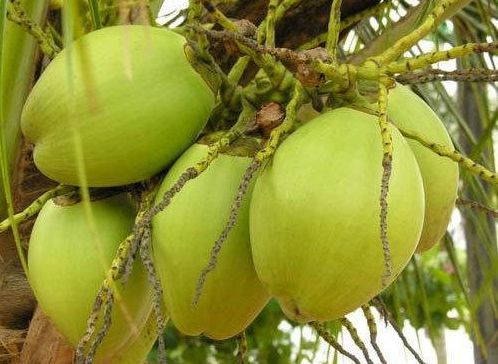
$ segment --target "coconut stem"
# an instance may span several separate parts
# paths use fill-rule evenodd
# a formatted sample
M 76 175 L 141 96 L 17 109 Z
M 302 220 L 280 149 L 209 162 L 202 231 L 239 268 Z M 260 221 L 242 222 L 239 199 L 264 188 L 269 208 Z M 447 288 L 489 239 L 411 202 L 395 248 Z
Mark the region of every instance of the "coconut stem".
M 398 128 L 402 134 L 405 137 L 416 141 L 440 156 L 445 157 L 460 164 L 471 173 L 494 185 L 498 185 L 498 174 L 491 171 L 482 165 L 476 162 L 457 151 L 446 146 L 429 141 L 414 132 L 405 130 L 402 128 Z
M 432 31 L 435 24 L 437 24 L 444 15 L 447 9 L 460 0 L 442 0 L 437 2 L 432 11 L 428 14 L 423 22 L 415 29 L 407 35 L 398 40 L 395 44 L 379 55 L 371 59 L 380 64 L 386 64 L 396 59 L 420 40 Z
M 276 9 L 278 5 L 279 1 L 280 0 L 270 0 L 268 3 L 268 9 L 266 19 L 266 36 L 265 45 L 269 47 L 275 47 L 275 39 Z
M 10 2 L 7 2 L 7 19 L 19 25 L 35 38 L 39 44 L 42 51 L 49 59 L 53 59 L 60 51 L 60 49 L 56 44 L 51 34 L 44 32 L 42 28 L 35 22 L 29 18 L 19 1 L 14 1 Z
M 255 41 L 239 33 L 231 31 L 217 31 L 207 30 L 200 26 L 193 25 L 192 28 L 196 31 L 204 34 L 213 39 L 228 43 L 234 43 L 238 50 L 242 53 L 250 57 L 259 68 L 263 69 L 275 89 L 282 91 L 281 88 L 282 82 L 285 78 L 288 72 L 286 68 L 282 64 L 278 62 L 267 52 L 261 51 L 267 48 L 261 46 Z
M 1 233 L 7 230 L 12 226 L 12 221 L 17 225 L 37 214 L 41 209 L 45 203 L 51 199 L 59 196 L 68 195 L 68 196 L 76 192 L 78 188 L 71 186 L 59 185 L 53 189 L 46 192 L 39 197 L 30 204 L 27 208 L 13 216 L 13 221 L 8 218 L 1 222 L 0 223 L 0 233 Z
M 161 201 L 150 209 L 136 226 L 138 227 L 150 224 L 152 217 L 164 210 L 170 203 L 172 199 L 183 187 L 187 182 L 203 173 L 218 156 L 220 152 L 227 148 L 231 143 L 234 140 L 240 136 L 246 125 L 245 124 L 247 121 L 245 117 L 240 119 L 229 131 L 225 133 L 215 142 L 209 145 L 208 149 L 208 153 L 206 157 L 195 165 L 185 170 L 170 189 L 166 191 L 162 197 Z
M 304 99 L 304 89 L 298 81 L 294 89 L 293 97 L 286 107 L 286 113 L 284 121 L 270 133 L 270 137 L 264 148 L 256 154 L 251 164 L 247 169 L 240 184 L 231 207 L 229 217 L 227 222 L 218 238 L 215 242 L 210 254 L 209 262 L 201 272 L 197 283 L 193 300 L 193 306 L 197 305 L 207 278 L 207 275 L 215 269 L 220 251 L 229 234 L 235 225 L 239 212 L 242 201 L 249 188 L 252 179 L 257 171 L 263 164 L 267 160 L 272 156 L 284 136 L 291 132 L 295 124 L 297 111 Z
M 165 344 L 163 334 L 166 321 L 162 311 L 162 298 L 163 292 L 161 283 L 156 271 L 151 255 L 151 225 L 145 228 L 140 245 L 140 255 L 142 262 L 146 269 L 149 281 L 152 287 L 153 299 L 153 308 L 156 319 L 156 325 L 158 333 L 159 363 L 165 363 L 166 357 Z
M 76 362 L 81 363 L 93 360 L 99 345 L 107 333 L 109 329 L 115 293 L 119 301 L 120 298 L 115 291 L 115 284 L 120 278 L 124 284 L 131 273 L 137 250 L 144 234 L 144 228 L 136 230 L 120 243 L 116 254 L 96 296 L 92 310 L 87 321 L 86 331 L 78 343 L 76 351 Z M 139 223 L 150 206 L 155 196 L 157 186 L 153 185 L 148 189 L 142 192 L 141 201 L 139 211 L 135 220 L 135 224 Z M 85 357 L 85 350 L 94 334 L 103 306 L 103 324 L 94 338 Z
M 355 343 L 362 352 L 364 356 L 364 357 L 368 364 L 373 364 L 365 344 L 358 334 L 358 333 L 356 329 L 352 323 L 345 317 L 344 317 L 340 319 L 340 321 L 341 325 L 345 327 L 349 333 L 351 337 Z
M 476 201 L 466 199 L 462 198 L 458 198 L 456 201 L 456 205 L 461 206 L 467 207 L 481 212 L 485 214 L 489 217 L 494 219 L 498 219 L 498 210 L 490 208 Z
M 392 274 L 392 261 L 390 245 L 388 237 L 388 199 L 389 185 L 392 169 L 393 147 L 391 134 L 389 128 L 387 114 L 388 92 L 387 85 L 389 80 L 386 78 L 379 83 L 379 97 L 378 101 L 379 109 L 379 126 L 381 131 L 383 150 L 382 166 L 383 170 L 381 182 L 380 205 L 380 239 L 382 244 L 384 260 L 384 273 L 382 277 L 382 288 L 386 287 Z
M 344 349 L 339 343 L 336 339 L 325 327 L 323 323 L 319 323 L 315 321 L 309 323 L 310 326 L 314 328 L 320 337 L 324 340 L 338 352 L 347 357 L 351 360 L 356 364 L 361 364 L 360 360 L 353 354 Z
M 390 74 L 402 73 L 408 71 L 424 68 L 436 63 L 466 56 L 472 54 L 477 54 L 495 51 L 498 47 L 498 41 L 486 43 L 469 43 L 443 51 L 437 51 L 411 58 L 402 59 L 396 62 L 386 65 L 386 71 Z
M 388 6 L 392 5 L 389 1 L 385 1 L 364 10 L 360 12 L 350 16 L 343 20 L 340 24 L 340 32 L 341 32 L 353 26 L 363 20 L 376 15 L 380 13 L 385 10 Z M 323 33 L 299 46 L 298 50 L 305 50 L 314 48 L 327 41 L 328 33 Z
M 237 348 L 237 355 L 238 363 L 240 364 L 244 364 L 245 362 L 245 357 L 248 348 L 247 343 L 245 331 L 244 331 L 240 333 L 240 334 L 236 336 Z
M 326 44 L 326 48 L 331 58 L 333 64 L 337 63 L 337 50 L 340 32 L 341 27 L 340 16 L 340 12 L 342 0 L 333 0 L 332 3 L 330 13 L 328 26 L 328 30 Z
M 395 77 L 397 81 L 403 84 L 415 84 L 439 81 L 473 82 L 498 82 L 498 70 L 487 69 L 483 68 L 470 68 L 461 70 L 449 71 L 445 71 L 431 68 L 418 72 L 405 73 Z
M 238 31 L 238 28 L 236 24 L 231 20 L 225 16 L 222 12 L 218 10 L 214 4 L 211 1 L 207 0 L 201 0 L 201 2 L 204 7 L 217 23 L 225 29 L 233 31 Z
M 103 321 L 102 325 L 90 347 L 90 348 L 86 357 L 85 364 L 92 364 L 97 351 L 99 347 L 109 330 L 111 326 L 112 322 L 112 312 L 114 300 L 114 296 L 111 290 L 108 295 L 106 302 L 104 303 L 103 316 Z
M 402 341 L 404 345 L 411 353 L 417 361 L 417 362 L 421 364 L 426 364 L 410 344 L 400 328 L 392 317 L 390 313 L 382 302 L 379 298 L 375 298 L 371 301 L 373 306 L 377 308 L 377 309 L 384 317 L 386 321 L 390 324 Z
M 370 309 L 369 305 L 362 305 L 361 308 L 366 319 L 369 330 L 370 336 L 370 342 L 376 353 L 379 359 L 382 364 L 387 364 L 382 352 L 379 347 L 377 343 L 377 326 L 373 315 Z
M 217 264 L 217 260 L 222 247 L 236 223 L 242 202 L 249 189 L 250 183 L 255 174 L 262 164 L 257 159 L 253 159 L 252 163 L 247 169 L 237 190 L 236 195 L 231 207 L 229 218 L 222 231 L 211 250 L 209 261 L 206 267 L 202 270 L 196 286 L 193 302 L 194 306 L 198 304 L 202 291 L 206 281 L 207 275 L 215 269 Z

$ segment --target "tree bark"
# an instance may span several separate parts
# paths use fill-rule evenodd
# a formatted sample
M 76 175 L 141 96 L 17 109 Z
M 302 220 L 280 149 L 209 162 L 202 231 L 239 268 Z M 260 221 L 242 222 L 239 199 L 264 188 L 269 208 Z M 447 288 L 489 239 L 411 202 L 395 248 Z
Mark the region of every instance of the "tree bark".
M 32 320 L 26 339 L 20 359 L 20 364 L 70 364 L 73 362 L 74 352 L 64 339 L 53 326 L 48 318 L 44 314 L 38 307 Z

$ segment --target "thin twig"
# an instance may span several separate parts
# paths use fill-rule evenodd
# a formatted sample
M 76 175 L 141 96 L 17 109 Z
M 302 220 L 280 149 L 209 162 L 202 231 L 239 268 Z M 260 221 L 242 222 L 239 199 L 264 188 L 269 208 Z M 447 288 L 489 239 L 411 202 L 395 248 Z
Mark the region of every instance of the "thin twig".
M 237 355 L 238 363 L 240 364 L 244 364 L 245 362 L 245 356 L 247 352 L 248 347 L 247 346 L 247 341 L 245 331 L 243 331 L 238 335 L 236 336 L 237 348 Z
M 395 77 L 397 81 L 404 84 L 410 84 L 425 83 L 437 81 L 475 82 L 498 82 L 498 70 L 471 68 L 469 69 L 451 71 L 447 71 L 436 69 L 430 69 L 417 72 L 413 72 L 402 74 Z
M 350 321 L 345 317 L 344 317 L 339 320 L 341 324 L 342 325 L 346 328 L 357 347 L 361 350 L 368 364 L 373 364 L 373 363 L 370 357 L 367 349 L 366 346 L 358 334 L 358 333 L 351 321 Z
M 253 160 L 243 176 L 231 207 L 229 217 L 222 231 L 211 250 L 209 261 L 205 268 L 202 270 L 196 286 L 194 299 L 193 300 L 193 305 L 197 305 L 199 301 L 202 291 L 206 281 L 207 275 L 215 269 L 217 264 L 217 260 L 222 247 L 236 223 L 242 202 L 249 188 L 252 179 L 262 163 L 256 159 Z
M 363 305 L 362 307 L 361 305 L 362 310 L 367 321 L 368 326 L 370 335 L 370 342 L 382 364 L 387 364 L 387 363 L 380 348 L 377 343 L 377 327 L 374 316 L 373 315 L 370 309 L 369 305 Z
M 42 51 L 49 59 L 53 59 L 60 52 L 60 48 L 56 44 L 50 33 L 46 33 L 38 24 L 29 18 L 19 1 L 7 1 L 7 19 L 17 24 L 27 31 L 31 35 L 34 37 L 39 44 Z
M 498 218 L 498 210 L 493 209 L 486 206 L 476 201 L 466 199 L 462 198 L 458 198 L 455 203 L 460 206 L 468 207 L 475 210 L 479 211 L 485 214 L 489 217 L 494 219 Z
M 48 191 L 43 194 L 30 204 L 27 208 L 13 216 L 13 220 L 16 225 L 26 220 L 35 215 L 39 212 L 46 202 L 53 198 L 64 195 L 69 195 L 74 193 L 77 191 L 77 187 L 60 185 L 53 189 Z M 0 223 L 0 233 L 5 231 L 10 228 L 12 224 L 12 220 L 6 219 Z
M 308 324 L 315 329 L 319 336 L 338 352 L 352 360 L 356 364 L 361 364 L 360 360 L 353 354 L 344 349 L 338 342 L 334 336 L 326 329 L 323 323 L 319 323 L 315 321 Z
M 415 350 L 408 342 L 406 337 L 395 321 L 392 317 L 389 311 L 387 311 L 385 307 L 378 298 L 374 298 L 371 302 L 384 317 L 390 324 L 396 332 L 402 341 L 404 345 L 412 354 L 417 361 L 421 364 L 426 364 Z

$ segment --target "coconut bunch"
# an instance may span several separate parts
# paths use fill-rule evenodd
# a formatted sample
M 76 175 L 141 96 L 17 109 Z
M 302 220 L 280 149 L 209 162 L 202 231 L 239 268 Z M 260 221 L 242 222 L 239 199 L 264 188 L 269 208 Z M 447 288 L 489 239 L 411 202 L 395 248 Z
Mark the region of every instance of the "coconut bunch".
M 28 258 L 30 281 L 41 307 L 71 344 L 76 346 L 90 332 L 109 331 L 97 340 L 96 363 L 116 362 L 121 352 L 142 332 L 152 311 L 158 309 L 157 297 L 162 294 L 160 305 L 179 331 L 187 335 L 203 335 L 219 340 L 236 336 L 247 328 L 273 296 L 289 319 L 303 322 L 336 320 L 370 301 L 399 275 L 416 250 L 423 252 L 438 243 L 445 231 L 456 199 L 458 165 L 429 151 L 414 140 L 405 140 L 404 133 L 416 134 L 452 149 L 452 143 L 441 121 L 420 98 L 404 86 L 396 85 L 389 93 L 388 115 L 393 151 L 388 189 L 384 203 L 388 206 L 386 223 L 379 225 L 384 153 L 376 108 L 364 103 L 353 103 L 311 114 L 282 142 L 271 157 L 253 167 L 271 132 L 247 135 L 248 127 L 215 140 L 224 148 L 214 149 L 205 123 L 216 114 L 215 103 L 219 89 L 191 57 L 193 46 L 174 31 L 136 25 L 103 28 L 85 35 L 59 53 L 42 74 L 28 98 L 21 117 L 24 136 L 34 144 L 34 162 L 42 173 L 61 184 L 120 191 L 84 202 L 58 198 L 45 203 L 33 228 Z M 139 233 L 151 244 L 152 261 L 130 263 L 123 274 L 126 279 L 112 283 L 112 295 L 118 304 L 110 316 L 93 317 L 102 283 L 113 269 L 122 242 Z M 149 180 L 160 180 L 152 210 L 144 214 L 129 192 Z M 136 224 L 144 215 L 149 224 Z

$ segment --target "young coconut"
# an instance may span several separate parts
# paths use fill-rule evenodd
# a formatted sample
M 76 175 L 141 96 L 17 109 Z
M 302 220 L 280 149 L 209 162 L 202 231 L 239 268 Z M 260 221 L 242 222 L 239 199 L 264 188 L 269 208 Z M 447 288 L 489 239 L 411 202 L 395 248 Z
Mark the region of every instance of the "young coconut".
M 251 200 L 250 215 L 250 229 L 253 258 L 258 276 L 270 293 L 277 298 L 284 312 L 289 318 L 299 321 L 327 321 L 337 319 L 359 307 L 381 292 L 384 270 L 383 245 L 380 239 L 380 203 L 383 149 L 377 117 L 349 108 L 339 108 L 321 115 L 298 129 L 283 142 L 257 179 Z M 392 165 L 392 174 L 389 182 L 387 228 L 392 268 L 391 282 L 401 272 L 413 254 L 421 233 L 424 213 L 424 195 L 421 177 L 416 161 L 408 145 L 397 129 L 390 125 L 394 150 Z
M 459 176 L 459 171 L 457 163 L 440 156 L 413 140 L 407 139 L 410 146 L 417 160 L 423 180 L 425 193 L 425 219 L 421 237 L 416 251 L 422 252 L 431 248 L 440 241 L 445 233 L 450 220 L 457 196 L 457 188 Z M 451 139 L 442 122 L 430 107 L 417 95 L 407 87 L 398 84 L 395 88 L 389 91 L 388 114 L 392 122 L 401 129 L 418 135 L 429 141 L 454 149 Z
M 88 318 L 92 310 L 95 298 L 120 244 L 133 229 L 135 210 L 130 201 L 123 194 L 101 200 L 91 202 L 92 224 L 88 221 L 83 203 L 65 206 L 58 204 L 57 200 L 51 200 L 44 205 L 34 225 L 30 240 L 28 256 L 29 280 L 40 306 L 71 345 L 76 345 L 84 334 Z M 117 293 L 112 316 L 112 326 L 97 352 L 95 363 L 112 363 L 114 356 L 138 335 L 145 324 L 152 307 L 151 296 L 146 273 L 141 264 L 136 263 L 126 286 L 118 282 L 119 301 Z M 100 321 L 97 330 L 102 326 Z
M 169 30 L 137 25 L 127 25 L 100 29 L 81 37 L 56 57 L 43 73 L 30 94 L 22 113 L 22 129 L 26 137 L 35 144 L 34 155 L 35 164 L 47 176 L 61 183 L 79 185 L 76 140 L 80 139 L 83 159 L 88 185 L 97 187 L 123 185 L 149 178 L 176 159 L 195 139 L 207 120 L 214 102 L 214 94 L 202 77 L 194 69 L 187 59 L 186 41 L 183 37 Z
M 193 305 L 197 282 L 201 272 L 209 260 L 212 247 L 222 230 L 228 218 L 232 202 L 244 173 L 251 162 L 250 156 L 258 145 L 254 139 L 243 139 L 243 143 L 218 156 L 203 174 L 190 182 L 175 197 L 165 211 L 157 215 L 153 221 L 153 248 L 156 265 L 164 290 L 165 305 L 172 321 L 179 331 L 187 335 L 202 335 L 219 340 L 232 337 L 244 330 L 254 319 L 264 307 L 269 297 L 256 275 L 252 261 L 250 248 L 248 218 L 251 187 L 240 208 L 238 219 L 221 250 L 215 270 L 209 274 L 197 304 Z M 171 187 L 184 170 L 207 157 L 208 146 L 200 144 L 194 144 L 181 156 L 168 173 L 158 193 L 159 197 Z

